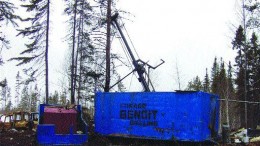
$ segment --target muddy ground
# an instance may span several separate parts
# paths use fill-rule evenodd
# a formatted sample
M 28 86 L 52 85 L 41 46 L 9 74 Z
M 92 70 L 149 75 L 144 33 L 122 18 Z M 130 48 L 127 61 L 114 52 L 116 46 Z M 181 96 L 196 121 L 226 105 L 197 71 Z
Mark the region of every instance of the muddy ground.
M 145 141 L 129 140 L 125 139 L 120 142 L 116 141 L 118 140 L 108 139 L 97 135 L 93 135 L 89 137 L 90 141 L 83 146 L 106 146 L 113 142 L 117 143 L 117 146 L 165 146 L 192 146 L 196 144 L 186 143 L 167 142 L 169 143 L 162 142 L 159 142 Z M 35 146 L 37 145 L 36 138 L 36 132 L 27 130 L 23 131 L 9 130 L 0 133 L 0 146 Z M 260 141 L 259 143 L 239 144 L 219 144 L 219 146 L 260 146 Z M 128 144 L 122 144 L 122 142 L 126 142 Z
M 36 133 L 33 131 L 26 130 L 26 131 L 9 130 L 7 131 L 2 131 L 0 134 L 0 146 L 35 146 L 36 144 Z

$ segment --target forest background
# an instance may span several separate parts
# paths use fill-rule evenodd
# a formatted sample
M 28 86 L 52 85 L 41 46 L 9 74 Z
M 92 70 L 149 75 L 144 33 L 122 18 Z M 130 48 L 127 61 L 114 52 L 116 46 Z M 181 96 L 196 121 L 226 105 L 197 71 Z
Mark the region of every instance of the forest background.
M 167 62 L 151 74 L 151 79 L 157 91 L 190 90 L 200 90 L 217 94 L 221 97 L 221 123 L 228 123 L 232 128 L 245 127 L 255 127 L 259 124 L 260 76 L 260 51 L 258 38 L 259 34 L 259 24 L 260 6 L 258 0 L 210 1 L 174 2 L 165 0 L 159 3 L 154 1 L 117 1 L 95 0 L 91 1 L 77 0 L 52 1 L 48 0 L 18 1 L 9 1 L 1 0 L 0 15 L 1 28 L 0 33 L 1 48 L 0 52 L 1 90 L 1 109 L 6 112 L 18 108 L 35 112 L 37 103 L 55 103 L 66 104 L 67 102 L 80 103 L 88 107 L 92 105 L 95 89 L 103 91 L 105 87 L 105 78 L 106 72 L 105 61 L 107 40 L 106 33 L 107 29 L 106 24 L 108 8 L 110 2 L 113 15 L 116 11 L 120 13 L 120 23 L 125 32 L 131 35 L 129 41 L 133 43 L 140 57 L 151 64 L 159 64 L 161 58 Z M 111 55 L 111 83 L 115 83 L 131 70 L 131 61 L 126 60 L 116 29 L 111 27 L 112 50 Z M 143 91 L 134 75 L 121 83 L 110 91 Z

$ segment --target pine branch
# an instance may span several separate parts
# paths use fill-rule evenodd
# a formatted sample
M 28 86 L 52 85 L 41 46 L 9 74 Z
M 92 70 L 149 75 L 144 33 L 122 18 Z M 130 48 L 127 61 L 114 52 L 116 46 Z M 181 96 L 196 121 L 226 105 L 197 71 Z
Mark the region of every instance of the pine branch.
M 17 9 L 14 5 L 13 3 L 4 1 L 0 1 L 0 21 L 4 21 L 5 19 L 6 23 L 11 22 L 14 26 L 18 26 L 18 25 L 15 21 L 16 19 L 20 19 L 21 21 L 21 17 L 17 15 L 14 14 L 14 10 Z
M 34 55 L 36 56 L 28 57 L 15 57 L 8 60 L 9 61 L 15 61 L 13 60 L 18 61 L 20 62 L 15 66 L 18 66 L 30 63 L 31 62 L 36 59 L 36 58 L 40 56 L 41 55 Z

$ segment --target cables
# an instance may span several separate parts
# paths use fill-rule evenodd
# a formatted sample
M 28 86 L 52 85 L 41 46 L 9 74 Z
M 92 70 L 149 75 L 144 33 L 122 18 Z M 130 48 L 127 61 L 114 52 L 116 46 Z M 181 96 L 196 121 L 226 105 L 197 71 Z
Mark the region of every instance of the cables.
M 119 37 L 119 41 L 121 45 L 126 56 L 127 60 L 130 65 L 131 69 L 134 70 L 134 69 L 130 60 L 130 57 L 128 53 L 127 52 L 126 46 L 125 46 L 121 37 Z M 129 90 L 132 84 L 132 80 L 133 76 L 132 74 L 129 86 Z M 136 74 L 133 72 L 133 73 L 136 77 L 137 78 L 138 78 Z
M 134 50 L 136 55 L 137 55 L 138 59 L 140 59 L 140 58 L 135 48 L 135 46 L 134 46 L 132 41 L 129 35 L 127 30 L 123 24 L 122 26 L 126 33 L 130 41 L 131 45 L 132 46 Z M 120 21 L 122 22 L 121 18 Z
M 130 65 L 130 66 L 133 71 L 133 68 L 131 64 L 132 64 L 130 60 L 129 54 L 127 52 L 126 48 L 123 44 L 123 42 L 121 38 L 122 37 L 119 37 L 119 41 L 121 45 L 126 56 L 127 60 Z
M 229 100 L 225 99 L 218 99 L 221 101 L 226 101 L 227 100 L 229 102 L 234 102 L 243 103 L 256 104 L 260 104 L 260 102 L 250 101 L 237 100 L 233 100 L 227 99 Z

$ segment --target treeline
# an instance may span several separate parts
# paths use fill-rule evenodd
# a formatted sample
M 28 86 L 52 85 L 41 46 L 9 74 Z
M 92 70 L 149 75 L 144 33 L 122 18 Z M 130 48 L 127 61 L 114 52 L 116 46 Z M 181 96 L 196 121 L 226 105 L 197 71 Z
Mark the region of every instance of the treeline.
M 19 111 L 36 112 L 38 111 L 38 107 L 39 103 L 43 103 L 44 100 L 41 89 L 38 87 L 37 83 L 33 84 L 28 84 L 24 83 L 19 71 L 18 71 L 16 76 L 15 87 L 15 92 L 14 99 L 11 95 L 11 86 L 10 88 L 9 83 L 6 78 L 3 82 L 5 86 L 0 90 L 2 107 L 4 107 L 5 108 L 1 109 L 0 110 L 3 113 L 8 113 L 14 111 Z M 50 94 L 49 99 L 49 104 L 56 104 L 65 105 L 68 103 L 67 98 L 67 94 L 69 94 L 65 91 L 61 91 L 61 92 L 56 91 L 52 94 Z
M 65 37 L 71 51 L 68 56 L 69 59 L 66 63 L 66 68 L 63 73 L 66 77 L 60 95 L 65 93 L 69 103 L 77 103 L 88 100 L 92 97 L 95 89 L 103 90 L 105 82 L 106 74 L 106 31 L 107 27 L 106 23 L 107 17 L 106 13 L 109 8 L 112 15 L 116 12 L 121 10 L 116 9 L 116 1 L 106 0 L 91 0 L 87 1 L 83 0 L 64 0 L 62 4 L 65 4 L 64 15 L 66 15 L 68 19 L 64 24 L 69 28 Z M 13 50 L 19 48 L 12 48 L 7 36 L 2 31 L 2 27 L 14 27 L 17 31 L 17 37 L 22 37 L 26 40 L 24 46 L 19 46 L 21 51 L 18 56 L 14 56 L 7 61 L 16 61 L 18 66 L 22 66 L 24 76 L 20 84 L 30 87 L 44 80 L 45 88 L 41 90 L 44 95 L 44 103 L 53 103 L 53 100 L 49 93 L 49 70 L 48 53 L 51 48 L 58 47 L 56 46 L 50 46 L 50 28 L 53 26 L 49 19 L 52 17 L 52 13 L 51 9 L 56 9 L 61 7 L 54 7 L 51 0 L 26 0 L 16 1 L 0 0 L 0 20 L 1 24 L 0 35 L 0 65 L 2 65 L 6 62 L 2 58 L 1 50 L 10 48 Z M 111 80 L 116 81 L 120 79 L 120 77 L 116 70 L 117 65 L 115 60 L 120 60 L 120 62 L 124 62 L 119 55 L 111 53 L 111 60 L 110 64 Z M 1 77 L 1 86 L 3 91 L 8 87 L 8 83 Z M 118 91 L 125 88 L 120 83 L 117 89 L 113 89 Z M 116 34 L 112 28 L 110 36 L 115 36 Z M 4 96 L 1 100 L 11 101 L 6 99 Z
M 206 70 L 205 78 L 201 81 L 198 76 L 188 83 L 187 90 L 201 90 L 217 94 L 223 99 L 221 102 L 221 112 L 220 110 L 221 118 L 221 122 L 229 124 L 233 128 L 245 127 L 250 128 L 256 128 L 256 126 L 260 124 L 260 103 L 260 53 L 259 34 L 260 22 L 259 18 L 260 14 L 260 3 L 257 1 L 250 1 L 242 0 L 242 13 L 241 17 L 242 19 L 241 24 L 236 28 L 235 35 L 231 43 L 233 50 L 237 52 L 234 66 L 229 62 L 228 64 L 224 62 L 224 60 L 217 61 L 217 58 L 215 58 L 211 71 L 211 76 L 210 78 Z
M 106 53 L 109 46 L 106 46 L 107 42 L 107 36 L 116 35 L 113 29 L 109 35 L 106 34 L 107 31 L 108 13 L 112 14 L 117 11 L 122 11 L 115 8 L 116 1 L 106 0 L 93 0 L 89 1 L 81 0 L 64 0 L 66 7 L 63 12 L 70 19 L 63 25 L 68 25 L 66 40 L 71 50 L 69 56 L 68 64 L 65 72 L 66 78 L 61 94 L 57 92 L 50 96 L 49 91 L 49 85 L 48 72 L 49 68 L 48 55 L 49 49 L 52 48 L 49 44 L 50 40 L 49 38 L 51 24 L 50 21 L 52 14 L 51 8 L 54 8 L 50 0 L 23 0 L 14 2 L 7 0 L 0 0 L 0 66 L 4 64 L 1 54 L 2 49 L 14 49 L 10 43 L 7 36 L 3 32 L 4 27 L 14 27 L 17 31 L 17 36 L 26 38 L 25 46 L 20 46 L 22 50 L 18 56 L 14 56 L 8 61 L 18 61 L 17 66 L 22 66 L 25 77 L 18 82 L 16 89 L 16 99 L 22 99 L 16 104 L 23 108 L 31 108 L 27 110 L 34 110 L 34 102 L 40 101 L 38 92 L 37 81 L 44 79 L 45 85 L 43 98 L 45 103 L 55 103 L 59 102 L 64 104 L 68 101 L 63 97 L 70 97 L 69 102 L 74 103 L 91 99 L 96 88 L 104 90 L 109 83 L 105 83 L 107 73 L 106 58 Z M 249 127 L 254 128 L 260 121 L 260 104 L 258 103 L 260 100 L 260 51 L 258 38 L 259 34 L 260 22 L 259 18 L 260 14 L 260 5 L 258 1 L 250 0 L 242 0 L 241 25 L 237 26 L 234 36 L 231 43 L 233 48 L 237 53 L 235 60 L 235 64 L 227 63 L 222 59 L 215 58 L 209 76 L 207 68 L 203 81 L 198 76 L 188 83 L 187 90 L 201 90 L 217 94 L 221 97 L 221 122 L 229 124 L 232 128 L 243 127 Z M 11 90 L 7 80 L 1 77 L 0 81 L 2 99 L 7 110 L 11 108 Z M 111 72 L 111 80 L 116 81 L 120 80 L 120 77 L 116 70 L 118 65 L 115 60 L 124 63 L 118 54 L 110 54 L 111 58 Z M 122 84 L 118 84 L 116 91 L 121 91 L 125 89 Z

